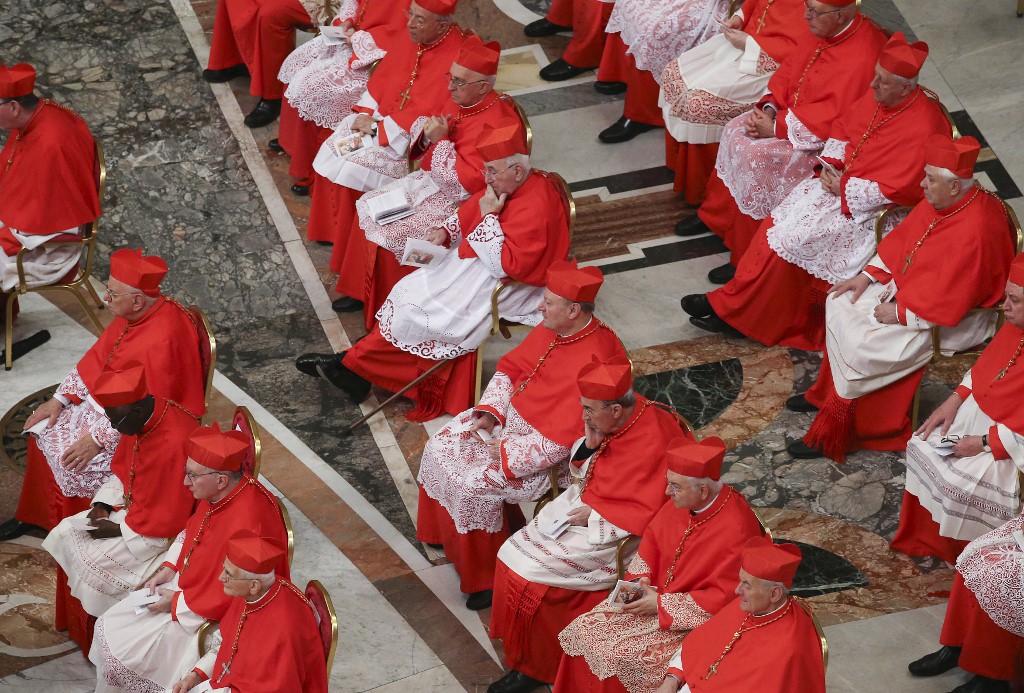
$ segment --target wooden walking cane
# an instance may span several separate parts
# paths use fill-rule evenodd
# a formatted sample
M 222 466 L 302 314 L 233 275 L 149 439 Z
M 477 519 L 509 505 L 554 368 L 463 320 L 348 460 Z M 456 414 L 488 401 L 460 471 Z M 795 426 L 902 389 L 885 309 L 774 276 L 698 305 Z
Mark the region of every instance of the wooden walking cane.
M 437 371 L 446 364 L 451 362 L 454 359 L 446 359 L 439 362 L 413 380 L 365 415 L 340 431 L 340 437 L 345 438 L 351 436 L 355 429 L 367 422 L 370 418 L 380 411 L 386 406 L 414 387 Z

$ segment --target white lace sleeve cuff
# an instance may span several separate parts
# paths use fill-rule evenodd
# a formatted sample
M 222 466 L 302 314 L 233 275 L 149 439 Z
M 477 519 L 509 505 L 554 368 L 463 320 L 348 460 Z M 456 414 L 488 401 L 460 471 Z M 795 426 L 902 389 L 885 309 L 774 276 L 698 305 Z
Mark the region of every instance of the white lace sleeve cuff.
M 879 210 L 891 202 L 881 193 L 879 185 L 873 181 L 854 177 L 850 177 L 846 181 L 843 192 L 853 220 L 859 224 L 864 223 L 875 217 Z
M 489 213 L 466 238 L 479 258 L 493 277 L 500 279 L 508 276 L 502 267 L 501 259 L 504 242 L 504 234 L 497 215 Z
M 386 51 L 379 47 L 370 33 L 366 31 L 356 31 L 350 39 L 352 51 L 355 57 L 351 67 L 357 70 L 369 67 L 374 62 L 381 59 L 386 55 Z
M 811 151 L 820 149 L 826 144 L 806 127 L 799 119 L 792 110 L 788 110 L 785 117 L 788 135 L 790 141 L 796 150 Z M 836 158 L 842 158 L 841 155 Z
M 503 417 L 508 409 L 510 399 L 513 392 L 512 382 L 508 375 L 498 370 L 494 375 L 482 394 L 477 407 L 486 407 L 490 410 L 497 412 Z
M 841 160 L 845 160 L 845 153 L 847 145 L 847 142 L 829 138 L 824 144 L 821 152 L 821 156 Z
M 88 395 L 88 389 L 82 380 L 76 368 L 73 368 L 68 374 L 57 389 L 55 396 L 60 395 L 59 401 L 66 405 L 70 403 L 70 399 L 66 395 L 72 395 L 84 401 Z
M 662 627 L 668 630 L 691 630 L 701 625 L 709 619 L 711 615 L 697 604 L 689 593 L 667 593 L 658 595 L 659 609 L 659 621 Z

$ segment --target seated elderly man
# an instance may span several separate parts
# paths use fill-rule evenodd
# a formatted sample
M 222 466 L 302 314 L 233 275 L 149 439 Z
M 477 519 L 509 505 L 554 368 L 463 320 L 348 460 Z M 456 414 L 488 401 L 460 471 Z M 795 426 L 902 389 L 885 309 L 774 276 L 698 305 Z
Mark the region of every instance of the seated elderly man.
M 681 77 L 695 80 L 678 98 L 666 87 L 664 100 L 685 122 L 667 118 L 669 132 L 687 146 L 680 148 L 676 165 L 677 176 L 685 170 L 687 201 L 698 202 L 700 197 L 689 193 L 703 193 L 706 183 L 706 196 L 696 214 L 677 223 L 676 234 L 690 236 L 714 231 L 732 251 L 731 263 L 710 271 L 709 280 L 717 285 L 727 283 L 763 220 L 794 188 L 812 173 L 816 160 L 836 121 L 865 92 L 872 80 L 879 54 L 887 40 L 885 33 L 860 13 L 854 0 L 807 0 L 804 16 L 810 35 L 804 34 L 767 81 L 767 94 L 760 96 L 751 85 L 750 98 L 756 105 L 751 111 L 729 118 L 717 119 L 720 112 L 734 113 L 747 80 L 732 82 L 729 72 L 722 75 L 722 86 L 716 86 L 718 73 L 727 63 L 715 60 L 705 68 L 703 60 L 678 65 Z M 706 102 L 719 105 L 710 115 L 704 111 Z M 737 105 L 719 103 L 719 96 L 737 100 Z M 781 3 L 772 3 L 769 16 Z M 708 144 L 721 138 L 721 146 Z M 745 41 L 745 50 L 750 50 L 751 42 Z M 799 25 L 789 25 L 794 32 Z
M 91 396 L 101 406 L 123 439 L 111 461 L 112 475 L 95 494 L 91 509 L 64 519 L 42 543 L 59 564 L 56 609 L 56 629 L 66 630 L 87 657 L 95 619 L 122 599 L 127 593 L 141 585 L 152 572 L 156 560 L 165 553 L 169 542 L 182 531 L 193 509 L 193 497 L 180 482 L 187 440 L 200 423 L 174 402 L 148 393 L 143 365 L 131 361 L 118 370 L 106 369 L 97 380 Z
M 1008 233 L 1008 219 L 1000 200 L 975 184 L 972 170 L 981 146 L 970 136 L 954 141 L 947 135 L 934 135 L 924 143 L 925 175 L 922 185 L 925 197 L 902 223 L 882 241 L 874 258 L 861 274 L 836 286 L 826 302 L 826 351 L 816 384 L 803 395 L 794 396 L 786 404 L 793 411 L 819 411 L 804 440 L 789 445 L 789 454 L 798 459 L 826 456 L 841 462 L 854 449 L 903 450 L 912 431 L 908 413 L 932 352 L 931 327 L 941 325 L 942 348 L 953 352 L 981 344 L 993 331 L 994 315 L 970 312 L 974 307 L 993 307 L 1001 300 L 1014 249 Z
M 1019 363 L 1024 339 L 1024 255 L 1018 255 L 1011 265 L 1003 306 L 1006 322 L 953 393 L 921 426 L 907 446 L 907 470 L 901 518 L 891 547 L 908 555 L 935 556 L 954 563 L 966 543 L 1014 518 L 1020 511 L 1019 471 L 1024 469 L 1024 415 L 1019 401 L 1024 383 L 1024 363 Z
M 491 306 L 490 295 L 497 282 L 513 280 L 497 300 L 501 318 L 532 325 L 540 323 L 538 307 L 548 266 L 567 255 L 569 242 L 567 216 L 559 185 L 547 177 L 530 169 L 518 121 L 510 121 L 487 131 L 477 146 L 486 165 L 488 186 L 468 199 L 444 224 L 435 240 L 443 257 L 429 267 L 420 268 L 397 283 L 377 315 L 378 323 L 368 335 L 343 354 L 303 354 L 296 359 L 296 368 L 310 375 L 319 374 L 344 391 L 356 404 L 365 400 L 372 382 L 395 392 L 443 361 L 452 361 L 408 392 L 418 407 L 407 415 L 412 420 L 429 420 L 445 412 L 455 415 L 472 405 L 474 382 L 473 353 L 489 332 Z M 439 244 L 447 242 L 451 249 L 445 252 Z
M 0 158 L 4 162 L 0 175 L 0 297 L 14 289 L 19 280 L 15 257 L 24 248 L 28 248 L 24 261 L 27 282 L 32 286 L 54 283 L 78 268 L 80 248 L 76 246 L 45 248 L 41 244 L 64 234 L 78 234 L 80 226 L 96 219 L 101 214 L 94 169 L 96 165 L 94 141 L 86 124 L 72 109 L 33 95 L 36 73 L 32 65 L 21 63 L 8 68 L 0 62 L 0 129 L 8 134 Z M 60 190 L 60 204 L 55 204 L 50 191 Z
M 731 282 L 712 293 L 685 296 L 681 304 L 695 326 L 712 332 L 740 333 L 763 344 L 821 351 L 824 346 L 824 301 L 831 286 L 856 276 L 872 257 L 875 247 L 874 220 L 881 209 L 892 204 L 912 206 L 922 198 L 923 142 L 931 134 L 951 132 L 939 104 L 917 85 L 917 75 L 927 55 L 927 45 L 921 41 L 909 46 L 902 33 L 895 33 L 880 56 L 871 89 L 837 120 L 822 156 L 827 165 L 819 179 L 810 178 L 795 187 L 763 223 Z M 895 226 L 894 219 L 885 231 Z
M 419 118 L 412 126 L 413 154 L 424 151 L 421 168 L 382 188 L 365 194 L 356 204 L 360 227 L 366 236 L 356 252 L 363 252 L 369 258 L 365 289 L 356 298 L 362 299 L 366 328 L 372 329 L 376 313 L 397 281 L 413 271 L 415 266 L 400 265 L 408 239 L 414 238 L 430 240 L 443 237 L 442 225 L 469 196 L 485 188 L 484 161 L 476 145 L 486 132 L 504 122 L 517 122 L 518 116 L 513 101 L 493 89 L 496 78 L 500 49 L 497 43 L 485 44 L 473 34 L 464 41 L 457 59 L 451 66 L 448 88 L 452 98 L 441 113 Z M 374 215 L 374 200 L 398 191 L 412 207 L 413 213 L 401 219 L 378 221 Z M 525 144 L 525 134 L 521 127 L 519 135 Z
M 274 121 L 280 113 L 284 86 L 277 78 L 283 62 L 295 46 L 295 32 L 296 28 L 310 31 L 327 19 L 325 15 L 325 0 L 218 0 L 207 68 L 203 73 L 203 80 L 212 83 L 222 83 L 247 74 L 251 77 L 250 93 L 260 98 L 257 104 L 244 120 L 245 125 L 251 128 L 263 127 Z
M 965 684 L 955 689 L 953 693 L 1010 693 L 1012 680 L 1019 679 L 1018 663 L 1024 648 L 1024 603 L 1020 595 L 1020 587 L 1024 582 L 1024 516 L 1019 516 L 1009 522 L 971 541 L 956 562 L 957 571 L 939 640 L 944 647 L 909 664 L 909 671 L 916 676 L 935 676 L 957 667 L 976 675 Z
M 340 274 L 336 289 L 345 296 L 335 301 L 335 309 L 341 311 L 359 310 L 358 298 L 363 292 L 367 257 L 363 248 L 364 238 L 356 221 L 355 203 L 363 193 L 383 187 L 407 175 L 412 126 L 420 117 L 441 113 L 451 98 L 446 88 L 450 81 L 449 72 L 466 36 L 453 18 L 457 0 L 413 0 L 408 11 L 408 36 L 400 37 L 377 66 L 367 83 L 367 88 L 349 114 L 321 146 L 313 162 L 315 176 L 308 228 L 308 240 L 334 243 L 330 268 Z M 345 143 L 364 135 L 370 138 L 373 145 L 352 150 Z
M 25 430 L 44 423 L 43 431 L 30 435 L 25 476 L 15 519 L 0 525 L 0 541 L 22 535 L 32 524 L 51 531 L 63 518 L 88 509 L 92 498 L 110 475 L 110 460 L 121 436 L 101 409 L 88 400 L 90 391 L 104 367 L 134 361 L 142 363 L 148 375 L 147 386 L 150 393 L 177 402 L 198 420 L 205 411 L 204 376 L 201 358 L 199 328 L 192 314 L 175 301 L 160 294 L 159 284 L 167 273 L 167 264 L 158 256 L 143 256 L 141 250 L 120 249 L 110 256 L 110 278 L 103 298 L 115 318 L 59 386 L 54 397 L 35 410 L 26 421 Z
M 308 195 L 313 181 L 312 162 L 321 144 L 351 111 L 364 92 L 373 66 L 402 38 L 408 18 L 398 6 L 377 0 L 347 0 L 340 6 L 331 24 L 341 30 L 340 38 L 329 38 L 320 34 L 295 49 L 284 61 L 277 77 L 286 86 L 280 112 L 278 136 L 267 144 L 271 150 L 288 154 L 290 158 L 289 174 L 296 180 L 291 189 L 296 195 Z
M 605 30 L 607 35 L 598 71 L 598 80 L 593 87 L 601 93 L 625 93 L 623 116 L 597 136 L 600 141 L 608 144 L 629 141 L 641 133 L 665 125 L 658 105 L 659 79 L 665 66 L 680 54 L 702 44 L 721 31 L 721 18 L 728 12 L 729 0 L 672 0 L 668 2 L 651 3 L 644 0 L 618 0 L 614 5 Z
M 258 482 L 240 469 L 250 443 L 241 432 L 230 430 L 222 433 L 216 424 L 194 430 L 189 438 L 183 481 L 198 503 L 186 526 L 165 554 L 160 568 L 144 584 L 150 595 L 159 594 L 161 599 L 145 607 L 149 613 L 136 614 L 137 604 L 130 595 L 109 609 L 97 621 L 90 659 L 97 668 L 97 693 L 124 691 L 159 691 L 171 688 L 198 662 L 197 633 L 204 620 L 220 621 L 227 612 L 233 598 L 225 594 L 219 579 L 227 540 L 241 529 L 260 527 L 262 533 L 285 545 L 288 538 L 276 498 Z M 289 566 L 280 562 L 276 572 L 286 578 Z
M 622 538 L 641 535 L 664 503 L 665 451 L 670 442 L 681 437 L 693 440 L 681 427 L 676 415 L 633 391 L 630 362 L 617 356 L 605 362 L 595 360 L 583 367 L 577 377 L 585 434 L 571 449 L 571 486 L 541 510 L 531 523 L 508 539 L 499 551 L 494 584 L 494 601 L 490 627 L 490 637 L 503 640 L 508 673 L 489 687 L 487 693 L 524 693 L 556 678 L 560 657 L 558 634 L 575 618 L 591 609 L 606 597 L 608 589 L 616 583 L 616 550 Z
M 606 37 L 605 29 L 612 11 L 614 0 L 553 0 L 545 17 L 524 26 L 524 33 L 527 37 L 536 38 L 571 30 L 573 36 L 560 57 L 540 70 L 540 78 L 549 81 L 564 81 L 596 68 L 600 62 Z
M 825 679 L 822 653 L 818 636 L 811 618 L 789 593 L 793 579 L 802 557 L 799 547 L 790 543 L 773 544 L 765 538 L 750 539 L 742 552 L 739 584 L 734 591 L 739 597 L 685 638 L 680 651 L 670 665 L 666 678 L 656 693 L 730 693 L 754 689 L 768 693 L 825 693 Z
M 466 607 L 477 611 L 490 605 L 497 551 L 511 533 L 523 525 L 516 503 L 533 501 L 549 489 L 549 468 L 566 462 L 572 445 L 583 432 L 575 375 L 594 355 L 603 360 L 626 355 L 618 336 L 594 316 L 594 301 L 604 278 L 599 268 L 577 268 L 575 262 L 560 261 L 550 266 L 540 311 L 544 319 L 521 343 L 498 362 L 496 373 L 476 406 L 460 414 L 426 443 L 420 462 L 417 537 L 427 543 L 441 545 L 460 576 L 462 592 L 470 594 Z
M 228 540 L 220 578 L 224 594 L 232 600 L 219 624 L 221 638 L 189 673 L 174 685 L 172 693 L 185 693 L 208 680 L 213 691 L 257 693 L 326 693 L 328 689 L 325 658 L 318 624 L 310 602 L 296 586 L 275 572 L 275 568 L 288 560 L 286 547 L 273 538 L 259 536 L 250 529 L 242 529 Z
M 671 442 L 666 452 L 667 484 L 665 492 L 670 498 L 644 532 L 639 549 L 628 569 L 626 579 L 639 582 L 642 595 L 621 604 L 604 602 L 572 621 L 558 637 L 564 650 L 554 688 L 555 693 L 598 690 L 644 693 L 660 685 L 671 656 L 686 635 L 730 603 L 742 550 L 749 539 L 762 536 L 762 527 L 743 496 L 719 481 L 726 445 L 714 436 L 695 445 L 686 438 Z

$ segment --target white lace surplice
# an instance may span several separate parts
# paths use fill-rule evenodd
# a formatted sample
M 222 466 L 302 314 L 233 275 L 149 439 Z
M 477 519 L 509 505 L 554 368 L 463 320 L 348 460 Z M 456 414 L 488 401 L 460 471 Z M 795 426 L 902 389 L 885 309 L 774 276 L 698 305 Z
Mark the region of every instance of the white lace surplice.
M 388 137 L 388 145 L 380 145 L 378 136 L 373 136 L 374 145 L 360 149 L 343 158 L 336 152 L 336 142 L 352 134 L 352 125 L 359 114 L 353 113 L 345 117 L 321 146 L 313 162 L 313 168 L 317 173 L 333 182 L 357 191 L 366 192 L 379 189 L 405 176 L 408 172 L 408 162 L 406 158 L 410 141 L 410 133 L 400 129 L 390 118 L 383 118 L 374 110 L 374 117 L 379 131 L 385 127 Z M 367 90 L 360 100 L 361 104 L 376 109 L 376 104 Z
M 963 577 L 965 585 L 973 592 L 983 610 L 998 626 L 1020 637 L 1024 637 L 1024 581 L 1024 551 L 1012 533 L 1024 529 L 1024 517 L 1017 517 L 1004 525 L 989 532 L 971 542 L 958 558 L 956 567 Z
M 660 78 L 665 67 L 682 53 L 700 44 L 721 32 L 721 27 L 714 19 L 723 19 L 728 10 L 729 0 L 616 0 L 606 28 L 606 33 L 619 33 L 623 42 L 627 47 L 627 54 L 632 55 L 639 69 L 651 72 L 656 80 Z

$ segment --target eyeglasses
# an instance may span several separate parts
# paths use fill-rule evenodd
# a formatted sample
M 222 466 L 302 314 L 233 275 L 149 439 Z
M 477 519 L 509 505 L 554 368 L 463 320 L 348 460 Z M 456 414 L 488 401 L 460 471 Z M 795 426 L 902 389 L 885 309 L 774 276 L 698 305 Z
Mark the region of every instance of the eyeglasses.
M 222 578 L 226 578 L 226 581 L 247 581 L 251 578 L 240 577 L 236 577 L 229 574 L 226 569 L 222 569 L 220 577 Z
M 119 293 L 111 291 L 108 286 L 104 286 L 104 295 L 108 296 L 112 299 L 122 296 L 135 295 L 142 295 L 141 292 L 135 291 L 123 292 Z
M 964 436 L 958 435 L 953 434 L 945 436 L 940 439 L 940 444 L 956 443 L 960 441 Z
M 492 171 L 486 168 L 481 169 L 481 172 L 485 180 L 493 180 L 499 175 L 512 168 L 516 164 L 513 164 L 506 167 L 500 171 Z
M 438 21 L 433 17 L 428 17 L 420 15 L 414 15 L 408 9 L 406 12 L 407 21 L 409 25 L 418 27 L 426 24 L 431 21 Z
M 596 411 L 605 409 L 611 406 L 610 404 L 605 404 L 598 410 L 594 410 L 593 408 L 586 406 L 582 407 L 585 414 L 589 416 L 595 415 Z
M 807 13 L 809 13 L 812 18 L 816 18 L 824 15 L 832 13 L 841 12 L 842 8 L 830 10 L 823 11 L 815 9 L 805 0 L 805 9 Z
M 208 472 L 204 473 L 195 473 L 190 471 L 186 468 L 184 471 L 184 475 L 192 481 L 194 482 L 197 478 L 208 475 L 223 474 L 223 472 L 217 471 Z
M 487 81 L 483 79 L 479 80 L 470 81 L 468 82 L 459 78 L 453 77 L 451 73 L 447 73 L 448 83 L 451 87 L 452 86 L 457 89 L 460 89 L 471 84 L 479 83 Z

